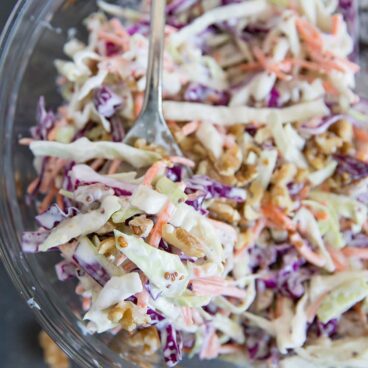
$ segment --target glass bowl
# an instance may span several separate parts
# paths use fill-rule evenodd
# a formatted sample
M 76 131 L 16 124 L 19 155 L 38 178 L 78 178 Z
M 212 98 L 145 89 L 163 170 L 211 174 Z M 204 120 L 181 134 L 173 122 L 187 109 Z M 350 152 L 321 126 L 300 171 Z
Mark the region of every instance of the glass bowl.
M 16 6 L 1 37 L 0 60 L 0 94 L 1 98 L 0 113 L 0 255 L 14 284 L 33 310 L 37 318 L 45 330 L 70 357 L 81 367 L 121 367 L 128 368 L 136 366 L 133 362 L 145 367 L 149 362 L 135 352 L 127 351 L 117 338 L 107 335 L 87 335 L 82 322 L 80 302 L 74 291 L 73 281 L 59 283 L 53 267 L 60 259 L 57 253 L 31 255 L 21 253 L 20 238 L 23 231 L 35 229 L 35 209 L 25 203 L 26 187 L 35 175 L 31 154 L 27 147 L 18 146 L 19 137 L 29 135 L 29 128 L 35 124 L 35 112 L 39 96 L 45 96 L 49 107 L 54 109 L 62 102 L 55 83 L 57 77 L 53 62 L 57 58 L 63 57 L 63 45 L 71 35 L 77 34 L 78 39 L 86 39 L 87 34 L 81 22 L 84 18 L 97 9 L 95 0 L 68 1 L 60 0 L 20 0 Z M 199 362 L 195 360 L 183 362 L 180 367 L 199 367 Z M 125 6 L 138 6 L 138 0 L 123 0 L 119 2 Z M 206 362 L 206 367 L 226 367 L 224 362 Z M 160 360 L 156 360 L 152 366 L 165 366 Z
M 61 0 L 20 0 L 16 6 L 0 39 L 0 215 L 0 255 L 14 284 L 33 310 L 37 318 L 45 330 L 70 357 L 81 367 L 134 367 L 137 362 L 141 367 L 151 363 L 156 367 L 165 365 L 159 360 L 150 363 L 136 353 L 126 350 L 119 340 L 110 335 L 87 335 L 81 320 L 81 311 L 79 299 L 74 292 L 72 281 L 62 283 L 58 281 L 53 267 L 59 260 L 59 256 L 55 253 L 28 255 L 22 253 L 20 245 L 20 237 L 23 231 L 35 228 L 34 218 L 35 209 L 25 203 L 26 186 L 35 176 L 31 154 L 27 148 L 18 145 L 18 137 L 28 135 L 29 128 L 35 124 L 35 112 L 39 96 L 46 95 L 48 107 L 56 107 L 61 103 L 61 98 L 56 88 L 56 70 L 52 62 L 57 58 L 63 57 L 63 45 L 71 35 L 77 34 L 78 38 L 84 39 L 87 35 L 81 21 L 96 8 L 96 0 L 65 1 Z M 230 365 L 222 361 L 211 361 L 201 362 L 194 360 L 185 360 L 180 366 L 190 368 L 202 366 L 224 368 Z M 367 96 L 367 59 L 362 53 L 362 72 L 358 79 L 358 91 Z M 125 6 L 137 6 L 139 0 L 121 0 L 117 2 Z M 367 24 L 367 13 L 362 12 L 363 24 Z M 362 32 L 360 36 L 367 38 L 366 32 Z

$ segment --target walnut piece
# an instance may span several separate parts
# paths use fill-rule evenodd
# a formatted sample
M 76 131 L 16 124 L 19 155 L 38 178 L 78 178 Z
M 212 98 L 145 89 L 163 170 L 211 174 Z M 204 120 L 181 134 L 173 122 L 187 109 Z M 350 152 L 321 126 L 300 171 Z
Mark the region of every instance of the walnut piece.
M 240 219 L 240 215 L 237 210 L 233 208 L 233 207 L 226 203 L 218 201 L 214 201 L 210 204 L 209 208 L 211 215 L 218 220 L 233 224 L 237 224 L 238 223 Z
M 170 244 L 184 252 L 187 255 L 191 257 L 202 257 L 205 255 L 203 242 L 197 237 L 191 234 L 183 228 L 176 228 L 171 225 L 167 224 L 162 227 L 162 238 Z
M 139 236 L 144 238 L 148 236 L 152 229 L 154 225 L 152 220 L 147 218 L 146 215 L 142 215 L 135 217 L 129 221 L 129 225 L 135 235 Z
M 250 183 L 257 178 L 259 173 L 258 172 L 257 165 L 243 165 L 239 171 L 237 172 L 235 176 L 240 186 L 244 186 Z
M 141 347 L 143 355 L 152 355 L 161 347 L 159 335 L 157 329 L 151 325 L 151 327 L 145 328 L 136 332 L 130 337 L 129 341 L 129 345 L 133 347 Z
M 329 155 L 336 153 L 338 149 L 342 147 L 343 143 L 343 139 L 331 132 L 326 132 L 324 133 L 319 135 L 315 137 L 315 141 L 318 148 L 321 153 Z
M 281 166 L 281 167 L 274 172 L 272 179 L 272 183 L 276 184 L 277 185 L 284 186 L 290 183 L 294 178 L 297 173 L 297 168 L 294 164 L 290 163 L 286 163 L 282 165 Z
M 125 301 L 109 308 L 108 311 L 108 317 L 112 322 L 120 324 L 124 330 L 131 332 L 135 330 L 139 326 L 145 325 L 149 322 L 144 309 L 140 308 L 131 302 L 129 301 Z
M 240 169 L 242 162 L 243 156 L 242 158 L 242 153 L 238 145 L 235 144 L 231 147 L 227 149 L 215 163 L 215 166 L 219 173 L 224 176 L 232 176 Z
M 332 126 L 330 130 L 336 134 L 338 136 L 345 142 L 352 142 L 353 136 L 353 127 L 351 123 L 344 119 L 337 122 Z
M 44 359 L 47 365 L 51 368 L 70 368 L 70 363 L 68 357 L 44 331 L 41 331 L 39 335 L 39 342 L 43 350 L 44 354 Z

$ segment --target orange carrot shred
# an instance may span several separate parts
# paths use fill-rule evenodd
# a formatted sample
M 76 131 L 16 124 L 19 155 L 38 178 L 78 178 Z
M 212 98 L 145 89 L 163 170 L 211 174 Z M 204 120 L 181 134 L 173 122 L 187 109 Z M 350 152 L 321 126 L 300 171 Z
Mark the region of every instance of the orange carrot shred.
M 142 109 L 144 100 L 144 94 L 141 92 L 140 92 L 136 94 L 134 98 L 134 111 L 135 117 L 136 119 L 139 115 Z
M 355 247 L 345 247 L 342 251 L 343 254 L 347 257 L 354 257 L 365 260 L 368 260 L 368 249 Z
M 58 191 L 57 188 L 53 187 L 53 188 L 49 190 L 49 191 L 42 201 L 39 207 L 39 213 L 42 213 L 46 211 L 50 205 L 51 203 Z
M 143 178 L 143 185 L 150 186 L 152 185 L 152 183 L 156 177 L 160 172 L 166 165 L 166 163 L 162 161 L 158 161 L 155 163 L 148 169 Z
M 28 186 L 27 189 L 27 193 L 29 194 L 33 193 L 36 188 L 39 184 L 40 180 L 40 178 L 38 178 L 34 179 Z
M 348 264 L 347 260 L 341 250 L 335 248 L 331 246 L 328 246 L 326 247 L 331 257 L 335 267 L 336 271 L 339 272 L 346 271 L 348 268 Z
M 265 218 L 278 227 L 283 229 L 290 230 L 294 229 L 294 225 L 291 219 L 286 215 L 284 213 L 280 208 L 275 206 L 270 203 L 269 203 L 262 206 L 262 212 Z
M 199 121 L 197 120 L 195 120 L 191 122 L 186 124 L 182 127 L 181 132 L 184 136 L 187 136 L 192 134 L 197 130 L 199 126 Z
M 162 233 L 162 228 L 170 219 L 172 215 L 175 208 L 172 203 L 168 201 L 167 203 L 157 217 L 156 223 L 155 224 L 148 238 L 148 243 L 153 246 L 157 248 L 160 242 Z
M 368 131 L 367 131 L 364 129 L 360 128 L 356 126 L 354 126 L 353 129 L 354 133 L 354 137 L 359 141 L 361 141 L 367 143 L 368 141 Z
M 108 170 L 108 175 L 110 175 L 114 174 L 118 171 L 120 164 L 121 166 L 122 161 L 118 159 L 114 159 L 111 164 Z

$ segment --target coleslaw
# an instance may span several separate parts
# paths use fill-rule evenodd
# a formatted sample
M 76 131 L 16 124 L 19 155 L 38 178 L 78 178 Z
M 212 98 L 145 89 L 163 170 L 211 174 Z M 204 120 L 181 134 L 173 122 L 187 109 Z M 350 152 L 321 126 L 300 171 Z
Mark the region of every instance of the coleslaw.
M 214 0 L 173 0 L 167 3 L 163 89 L 165 118 L 185 157 L 171 157 L 160 147 L 139 138 L 132 147 L 121 142 L 142 108 L 148 50 L 149 2 L 144 2 L 139 12 L 99 0 L 99 12 L 90 15 L 85 22 L 89 35 L 87 42 L 71 38 L 63 49 L 69 60 L 56 60 L 58 84 L 65 103 L 55 111 L 47 111 L 44 97 L 40 99 L 36 126 L 31 129 L 31 137 L 20 139 L 34 154 L 37 177 L 29 185 L 27 199 L 38 206 L 37 230 L 23 233 L 22 244 L 24 252 L 58 251 L 62 259 L 55 269 L 60 281 L 76 278 L 84 314 L 83 318 L 89 332 L 129 336 L 124 343 L 141 351 L 147 357 L 160 351 L 167 366 L 175 366 L 186 354 L 204 359 L 223 358 L 262 367 L 368 367 L 367 333 L 368 287 L 368 230 L 367 213 L 368 141 L 366 101 L 355 93 L 355 78 L 360 69 L 357 63 L 355 2 L 326 0 Z M 185 167 L 191 167 L 195 174 L 190 178 Z M 125 162 L 135 171 L 125 171 Z

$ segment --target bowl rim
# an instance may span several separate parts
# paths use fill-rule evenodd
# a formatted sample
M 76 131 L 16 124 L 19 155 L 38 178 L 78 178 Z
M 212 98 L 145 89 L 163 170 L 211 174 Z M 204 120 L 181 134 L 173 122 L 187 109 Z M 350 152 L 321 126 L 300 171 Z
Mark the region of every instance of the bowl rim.
M 0 149 L 0 178 L 0 219 L 0 258 L 13 284 L 19 293 L 31 308 L 37 320 L 42 327 L 65 353 L 79 366 L 88 368 L 103 367 L 133 367 L 132 363 L 125 361 L 119 354 L 115 353 L 102 343 L 90 335 L 86 336 L 82 326 L 75 326 L 61 323 L 68 321 L 67 317 L 73 315 L 67 306 L 58 305 L 48 297 L 47 292 L 40 287 L 37 278 L 33 275 L 32 270 L 26 256 L 21 251 L 16 256 L 6 244 L 16 244 L 20 247 L 20 240 L 16 230 L 17 219 L 19 218 L 15 190 L 15 182 L 12 175 L 5 175 L 7 164 L 13 165 L 10 152 L 11 144 L 1 144 Z M 5 76 L 6 63 L 9 52 L 18 34 L 20 25 L 36 3 L 43 4 L 40 13 L 35 16 L 34 22 L 45 19 L 48 14 L 61 6 L 64 0 L 44 0 L 40 1 L 34 0 L 18 0 L 13 9 L 0 36 L 0 77 Z M 19 89 L 24 70 L 19 70 L 12 80 L 9 76 L 0 86 L 0 95 L 2 96 L 0 112 L 0 142 L 10 142 L 12 137 L 11 131 L 13 123 L 17 98 L 16 93 Z M 27 56 L 27 52 L 18 45 L 21 52 Z M 35 42 L 39 39 L 39 35 L 35 38 Z M 33 31 L 37 33 L 37 26 Z M 6 129 L 8 124 L 11 129 Z

